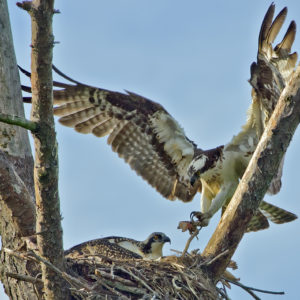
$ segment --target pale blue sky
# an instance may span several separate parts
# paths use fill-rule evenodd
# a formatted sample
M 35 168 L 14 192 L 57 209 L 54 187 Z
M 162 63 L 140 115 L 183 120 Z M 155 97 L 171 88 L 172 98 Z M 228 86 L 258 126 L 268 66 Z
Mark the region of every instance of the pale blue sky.
M 228 142 L 246 121 L 246 112 L 251 100 L 248 81 L 250 65 L 256 58 L 258 32 L 263 18 L 271 1 L 188 1 L 170 0 L 134 1 L 118 0 L 103 1 L 95 0 L 86 1 L 66 0 L 56 2 L 55 7 L 62 12 L 54 17 L 54 28 L 55 40 L 61 42 L 54 47 L 54 64 L 67 75 L 87 84 L 120 91 L 127 89 L 161 103 L 184 128 L 188 137 L 193 140 L 202 148 L 214 147 Z M 199 209 L 200 195 L 196 196 L 192 203 L 186 204 L 179 201 L 172 202 L 164 199 L 144 181 L 133 172 L 106 144 L 106 138 L 99 139 L 89 135 L 81 135 L 58 124 L 56 128 L 60 159 L 60 191 L 65 249 L 87 240 L 110 235 L 119 235 L 144 240 L 152 231 L 164 231 L 171 239 L 173 244 L 165 246 L 164 254 L 171 254 L 170 249 L 182 250 L 188 237 L 188 233 L 182 233 L 176 229 L 179 221 L 188 219 L 190 212 Z M 244 284 L 260 288 L 286 292 L 286 296 L 259 295 L 264 299 L 295 299 L 299 298 L 300 270 L 299 254 L 300 250 L 300 224 L 298 220 L 281 226 L 272 224 L 270 229 L 256 233 L 246 234 L 233 258 L 238 263 L 239 269 L 233 272 Z M 298 129 L 287 153 L 284 170 L 282 191 L 277 195 L 265 199 L 300 216 L 299 169 L 300 134 Z M 16 7 L 14 1 L 8 1 L 18 63 L 28 69 L 30 65 L 30 19 L 28 15 Z M 293 18 L 300 25 L 300 1 L 275 1 L 277 14 L 286 4 L 289 10 L 285 29 Z M 209 227 L 203 229 L 191 247 L 203 249 L 217 224 L 219 217 L 218 212 Z M 228 295 L 233 299 L 253 299 L 239 288 L 232 288 Z M 297 36 L 293 49 L 300 52 L 300 37 Z

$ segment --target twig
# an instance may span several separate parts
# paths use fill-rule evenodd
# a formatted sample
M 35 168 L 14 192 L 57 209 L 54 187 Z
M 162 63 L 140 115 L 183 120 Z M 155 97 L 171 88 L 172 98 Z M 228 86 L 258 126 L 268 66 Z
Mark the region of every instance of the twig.
M 15 125 L 26 129 L 31 131 L 35 131 L 37 129 L 37 125 L 35 122 L 16 116 L 0 113 L 0 122 L 2 122 L 8 124 Z
M 228 249 L 224 251 L 209 261 L 204 263 L 206 264 L 205 265 L 209 266 L 210 265 L 220 258 L 221 257 L 225 255 L 229 252 L 229 249 Z
M 195 267 L 196 266 L 201 262 L 202 258 L 200 254 L 197 254 L 197 255 L 193 257 L 194 262 L 192 263 L 191 268 Z
M 128 271 L 125 269 L 121 267 L 119 267 L 117 268 L 131 276 L 138 281 L 150 291 L 155 295 L 156 294 L 157 294 L 146 282 L 134 274 L 130 271 Z
M 124 295 L 123 295 L 120 293 L 114 288 L 110 287 L 110 286 L 107 281 L 108 280 L 101 280 L 101 284 L 113 294 L 117 295 L 120 299 L 129 300 L 131 299 L 129 298 Z
M 85 290 L 90 291 L 92 290 L 88 285 L 84 283 L 80 280 L 70 275 L 65 272 L 63 272 L 56 267 L 48 261 L 44 259 L 32 251 L 31 251 L 27 254 L 30 258 L 31 256 L 34 258 L 38 261 L 43 263 L 44 264 L 49 268 L 58 274 L 62 277 L 68 282 L 75 287 L 84 288 Z
M 187 252 L 191 242 L 199 233 L 200 229 L 197 228 L 194 232 L 189 238 L 183 251 L 181 256 L 184 257 Z
M 92 291 L 92 289 L 86 284 L 80 280 L 70 275 L 65 272 L 63 272 L 56 267 L 48 261 L 44 259 L 32 251 L 31 251 L 24 253 L 12 250 L 7 248 L 3 248 L 3 251 L 8 254 L 23 259 L 33 260 L 37 262 L 41 262 L 45 265 L 50 269 L 55 272 L 63 278 L 73 286 L 77 288 L 82 288 L 88 291 Z
M 113 282 L 109 280 L 101 278 L 100 281 L 98 277 L 97 281 L 99 281 L 101 285 L 104 281 L 105 284 L 110 286 L 113 288 L 117 289 L 121 291 L 126 292 L 137 295 L 145 295 L 147 290 L 139 288 L 131 286 L 129 286 L 118 281 L 119 282 Z M 90 277 L 93 278 L 95 277 Z
M 176 284 L 176 280 L 178 280 L 178 277 L 176 276 L 172 278 L 172 283 L 173 287 L 177 290 L 181 290 L 183 288 L 181 287 Z
M 32 1 L 24 1 L 22 2 L 17 2 L 16 5 L 20 8 L 24 9 L 24 10 L 29 12 L 32 8 Z
M 98 277 L 102 277 L 118 281 L 122 282 L 124 284 L 134 286 L 134 283 L 131 281 L 114 274 L 113 275 L 104 271 L 100 270 L 101 269 L 97 269 L 96 268 L 95 273 Z
M 194 289 L 193 288 L 190 281 L 187 276 L 186 277 L 183 273 L 182 275 L 183 277 L 187 283 L 188 286 L 191 291 L 195 296 L 197 299 L 198 296 Z
M 21 259 L 28 259 L 28 258 L 24 253 L 15 251 L 8 248 L 3 248 L 2 250 L 9 255 L 11 255 Z
M 181 251 L 174 249 L 170 249 L 170 251 L 175 252 L 177 254 L 178 254 L 182 255 L 182 251 Z
M 239 286 L 243 289 L 249 294 L 256 300 L 261 300 L 253 291 L 249 289 L 242 285 L 238 284 L 237 285 Z
M 259 289 L 243 285 L 242 283 L 234 281 L 231 280 L 226 278 L 225 280 L 242 288 L 247 291 L 254 291 L 262 293 L 277 295 L 283 295 L 286 294 L 282 291 L 280 292 L 265 290 Z
M 39 283 L 43 283 L 43 281 L 41 279 L 33 277 L 27 275 L 23 275 L 9 272 L 5 272 L 6 276 L 17 279 L 18 280 L 29 282 L 34 284 Z
M 222 297 L 227 300 L 229 300 L 231 299 L 227 296 L 226 291 L 227 290 L 222 291 L 224 290 L 220 288 L 217 288 L 217 290 Z

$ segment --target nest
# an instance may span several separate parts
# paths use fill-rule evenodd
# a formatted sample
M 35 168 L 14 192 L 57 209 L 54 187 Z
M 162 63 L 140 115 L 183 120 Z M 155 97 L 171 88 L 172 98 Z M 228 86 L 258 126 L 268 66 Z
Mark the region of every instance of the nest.
M 76 283 L 69 281 L 71 285 L 72 296 L 76 299 L 182 299 L 222 299 L 223 297 L 221 292 L 209 278 L 205 272 L 205 268 L 206 264 L 198 253 L 188 255 L 183 258 L 175 256 L 162 257 L 159 261 L 131 260 L 118 261 L 102 256 L 79 256 L 75 258 L 67 258 L 66 262 L 67 266 L 67 273 L 78 280 L 79 284 L 76 288 Z
M 76 300 L 87 299 L 91 300 L 102 299 L 110 300 L 119 299 L 196 299 L 205 300 L 228 299 L 224 285 L 222 290 L 216 287 L 216 281 L 210 278 L 207 271 L 210 265 L 215 259 L 208 261 L 204 261 L 200 254 L 194 251 L 189 254 L 187 253 L 183 256 L 171 256 L 163 257 L 158 260 L 128 259 L 119 260 L 103 255 L 80 254 L 73 256 L 65 256 L 65 270 L 62 271 L 40 256 L 36 252 L 31 250 L 27 251 L 12 250 L 4 247 L 3 251 L 8 254 L 28 261 L 27 266 L 28 270 L 28 274 L 21 274 L 9 273 L 7 276 L 20 280 L 32 283 L 38 298 L 43 298 L 43 282 L 40 277 L 41 275 L 41 263 L 52 270 L 55 273 L 65 282 L 64 286 L 71 291 L 71 298 Z M 228 276 L 224 276 L 226 281 L 221 281 L 227 286 L 230 281 Z
M 39 299 L 43 297 L 43 282 L 41 278 L 41 262 L 62 278 L 64 288 L 69 289 L 71 293 L 71 298 L 76 300 L 87 299 L 91 300 L 102 299 L 110 300 L 117 299 L 191 299 L 209 300 L 228 299 L 226 288 L 230 288 L 230 283 L 239 286 L 255 299 L 260 299 L 253 291 L 276 295 L 284 295 L 282 291 L 271 291 L 245 286 L 227 270 L 218 280 L 209 276 L 207 271 L 212 263 L 228 252 L 226 251 L 206 262 L 196 250 L 181 256 L 167 256 L 155 261 L 151 261 L 139 259 L 127 259 L 119 260 L 102 255 L 80 254 L 72 256 L 65 256 L 65 270 L 62 271 L 32 250 L 26 251 L 14 250 L 3 248 L 4 253 L 18 258 L 27 260 L 27 274 L 20 274 L 7 272 L 6 275 L 14 279 L 31 283 Z M 231 261 L 228 266 L 233 269 L 237 268 L 236 262 Z M 221 289 L 216 286 L 218 281 L 224 285 Z

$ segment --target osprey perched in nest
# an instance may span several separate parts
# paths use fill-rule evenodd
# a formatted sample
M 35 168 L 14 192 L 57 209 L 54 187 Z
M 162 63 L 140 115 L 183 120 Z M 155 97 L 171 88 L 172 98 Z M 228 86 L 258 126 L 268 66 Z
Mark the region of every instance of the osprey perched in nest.
M 55 68 L 56 72 L 74 84 L 69 84 L 54 82 L 54 86 L 62 88 L 53 92 L 55 106 L 53 114 L 60 116 L 59 123 L 73 128 L 80 133 L 91 133 L 98 137 L 108 136 L 108 143 L 117 154 L 126 161 L 137 174 L 141 176 L 162 195 L 169 200 L 179 199 L 185 202 L 191 201 L 197 192 L 201 192 L 201 213 L 196 214 L 203 226 L 208 225 L 210 219 L 221 207 L 225 208 L 234 193 L 241 177 L 242 177 L 282 91 L 294 70 L 297 59 L 297 52 L 291 53 L 291 48 L 294 41 L 296 30 L 295 21 L 291 22 L 281 42 L 273 48 L 273 43 L 285 19 L 287 12 L 287 8 L 283 9 L 273 21 L 275 7 L 272 3 L 266 14 L 262 24 L 259 36 L 257 61 L 251 65 L 252 102 L 249 109 L 247 122 L 238 134 L 228 143 L 212 149 L 204 150 L 200 148 L 186 136 L 181 126 L 160 104 L 128 91 L 121 93 L 85 85 L 68 77 Z M 280 208 L 263 201 L 249 225 L 248 230 L 255 231 L 269 227 L 267 218 L 276 223 L 282 223 L 294 220 L 297 216 Z M 280 191 L 283 160 L 281 165 L 269 188 L 269 193 L 274 194 Z
M 161 258 L 163 256 L 162 251 L 163 245 L 167 242 L 171 242 L 170 238 L 161 232 L 154 232 L 144 241 L 138 241 L 133 239 L 122 237 L 113 236 L 99 239 L 92 240 L 75 246 L 65 252 L 65 257 L 76 257 L 79 255 L 101 255 L 106 257 L 120 260 L 133 259 L 141 259 L 152 260 Z

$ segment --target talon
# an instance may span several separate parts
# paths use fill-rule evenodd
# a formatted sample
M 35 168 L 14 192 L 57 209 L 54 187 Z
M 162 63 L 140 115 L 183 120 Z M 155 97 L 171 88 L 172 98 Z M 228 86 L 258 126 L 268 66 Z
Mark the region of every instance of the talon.
M 212 216 L 208 213 L 204 213 L 197 211 L 192 211 L 190 215 L 191 223 L 193 223 L 197 226 L 203 227 L 208 226 L 209 221 L 211 217 Z M 197 220 L 194 219 L 197 218 Z
M 192 211 L 190 214 L 190 218 L 191 222 L 195 222 L 194 218 L 195 219 L 196 217 L 199 221 L 201 219 L 202 213 L 198 211 Z

